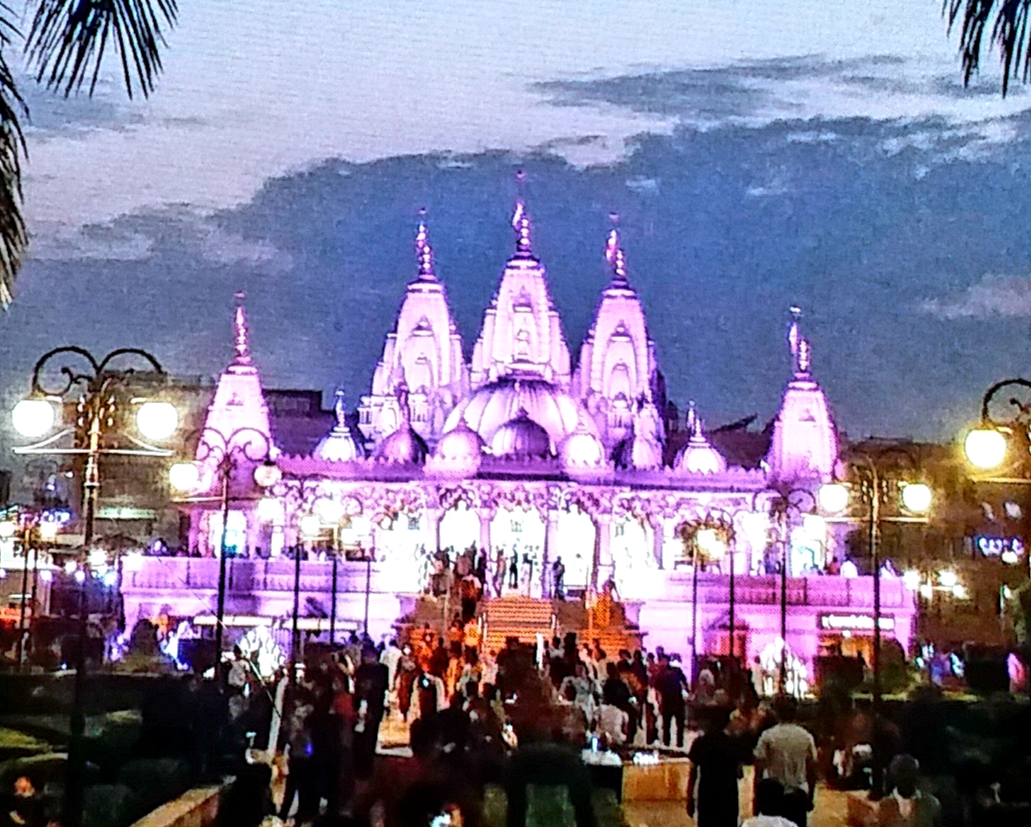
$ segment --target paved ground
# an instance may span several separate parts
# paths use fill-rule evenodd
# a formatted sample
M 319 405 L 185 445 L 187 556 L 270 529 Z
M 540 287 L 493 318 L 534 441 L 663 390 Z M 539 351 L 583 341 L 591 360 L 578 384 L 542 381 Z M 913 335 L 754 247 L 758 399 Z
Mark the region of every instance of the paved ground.
M 694 827 L 694 822 L 687 816 L 683 800 L 674 802 L 644 802 L 624 804 L 624 811 L 629 827 Z M 809 821 L 809 827 L 842 827 L 846 824 L 847 804 L 846 793 L 825 788 L 821 785 L 817 788 L 816 805 Z M 745 769 L 746 776 L 740 787 L 740 811 L 743 817 L 751 814 L 751 767 Z

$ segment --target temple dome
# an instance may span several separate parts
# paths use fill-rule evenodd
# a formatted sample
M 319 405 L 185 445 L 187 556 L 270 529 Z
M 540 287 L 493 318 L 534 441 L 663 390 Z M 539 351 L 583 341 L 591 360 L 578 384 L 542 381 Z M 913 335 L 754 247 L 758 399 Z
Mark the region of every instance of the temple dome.
M 445 426 L 445 432 L 455 429 L 459 421 L 463 421 L 482 438 L 485 444 L 492 445 L 495 434 L 502 426 L 518 417 L 521 412 L 546 431 L 552 445 L 559 445 L 564 438 L 575 431 L 581 419 L 582 406 L 576 399 L 557 385 L 537 377 L 522 378 L 510 375 L 484 385 L 452 411 Z M 597 437 L 596 426 L 588 421 L 589 433 Z
M 720 452 L 714 448 L 704 435 L 701 422 L 694 409 L 692 402 L 687 417 L 687 425 L 690 435 L 687 443 L 678 453 L 674 461 L 673 466 L 675 471 L 697 474 L 719 474 L 727 471 L 727 462 Z
M 600 439 L 593 435 L 582 422 L 575 431 L 565 438 L 559 445 L 559 456 L 565 466 L 584 468 L 596 468 L 602 466 L 605 461 L 605 451 Z
M 493 456 L 523 459 L 542 459 L 552 456 L 551 440 L 547 431 L 544 427 L 530 418 L 525 410 L 521 410 L 517 416 L 496 430 L 490 444 L 490 449 Z
M 334 412 L 336 421 L 333 428 L 319 442 L 312 453 L 314 457 L 321 460 L 333 462 L 348 462 L 364 457 L 364 448 L 354 436 L 346 420 L 346 410 L 343 391 L 339 390 L 335 394 Z
M 463 465 L 476 463 L 480 459 L 484 445 L 479 436 L 466 424 L 464 420 L 460 420 L 457 426 L 443 436 L 437 445 L 434 453 L 435 457 L 450 464 Z
M 400 428 L 385 438 L 376 448 L 375 457 L 386 462 L 402 464 L 412 463 L 417 464 L 424 462 L 429 452 L 426 442 L 410 427 L 407 422 L 403 422 Z
M 613 460 L 617 466 L 624 469 L 653 470 L 661 468 L 663 464 L 663 446 L 655 440 L 636 431 L 625 439 L 616 444 L 613 453 Z

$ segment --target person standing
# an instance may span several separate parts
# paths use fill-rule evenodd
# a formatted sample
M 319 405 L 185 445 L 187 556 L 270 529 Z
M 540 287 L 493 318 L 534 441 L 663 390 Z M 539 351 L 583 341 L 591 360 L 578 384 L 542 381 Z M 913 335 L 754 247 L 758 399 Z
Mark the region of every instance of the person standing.
M 561 557 L 562 556 L 558 556 L 552 565 L 553 587 L 554 597 L 560 600 L 565 600 L 564 583 L 565 567 Z
M 793 697 L 781 695 L 775 700 L 774 710 L 778 723 L 764 732 L 760 737 L 754 752 L 756 785 L 763 778 L 776 780 L 782 785 L 784 792 L 781 814 L 799 827 L 806 827 L 808 812 L 812 810 L 815 792 L 817 761 L 816 746 L 812 735 L 797 723 L 797 702 Z
M 298 800 L 295 820 L 298 824 L 312 820 L 318 813 L 319 802 L 317 770 L 314 759 L 314 740 L 312 728 L 312 718 L 314 714 L 314 698 L 307 686 L 298 686 L 293 695 L 290 714 L 286 726 L 286 744 L 288 752 L 288 772 L 284 796 L 278 817 L 285 821 L 289 816 L 296 796 Z
M 703 724 L 703 733 L 693 741 L 688 756 L 691 762 L 687 792 L 687 812 L 698 827 L 736 827 L 738 820 L 738 783 L 740 767 L 747 756 L 747 749 L 741 738 L 727 734 L 731 710 L 725 707 L 709 709 Z
M 375 650 L 371 648 L 365 648 L 362 652 L 362 662 L 355 672 L 355 688 L 354 699 L 356 704 L 357 720 L 353 745 L 356 774 L 362 778 L 371 776 L 373 761 L 377 744 L 380 724 L 384 716 L 386 694 L 388 687 L 386 666 L 378 662 Z
M 519 584 L 518 581 L 519 570 L 518 563 L 519 562 L 518 553 L 514 552 L 508 567 L 509 583 L 509 588 L 513 590 L 518 589 Z
M 687 687 L 687 680 L 677 661 L 664 657 L 661 662 L 661 666 L 655 678 L 655 689 L 659 699 L 660 713 L 662 717 L 662 743 L 667 747 L 671 746 L 671 730 L 674 723 L 676 726 L 676 745 L 678 749 L 683 747 L 686 708 L 684 692 Z

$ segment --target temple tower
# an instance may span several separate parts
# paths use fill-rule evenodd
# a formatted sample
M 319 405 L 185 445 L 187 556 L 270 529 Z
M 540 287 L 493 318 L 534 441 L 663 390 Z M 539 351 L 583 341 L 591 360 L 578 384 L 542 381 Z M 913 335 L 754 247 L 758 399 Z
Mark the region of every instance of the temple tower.
M 838 455 L 837 435 L 823 390 L 811 376 L 811 346 L 800 330 L 800 309 L 792 307 L 793 318 L 788 337 L 793 366 L 793 376 L 785 389 L 780 410 L 773 424 L 773 430 L 767 461 L 772 479 L 785 483 L 808 482 L 814 483 L 831 481 Z
M 573 392 L 582 400 L 596 422 L 606 448 L 610 450 L 630 435 L 637 405 L 654 405 L 660 380 L 655 352 L 655 346 L 649 335 L 641 301 L 628 279 L 625 255 L 617 232 L 614 228 L 609 235 L 605 253 L 610 271 L 610 282 L 604 290 L 593 322 L 582 345 L 579 363 L 573 378 Z M 663 439 L 660 424 L 659 440 Z
M 359 413 L 360 426 L 365 436 L 376 444 L 399 428 L 403 415 L 398 406 L 398 386 L 407 386 L 412 428 L 424 439 L 433 444 L 440 437 L 447 414 L 468 390 L 468 375 L 462 352 L 462 340 L 452 316 L 444 286 L 437 277 L 425 223 L 420 223 L 416 237 L 417 277 L 408 284 L 393 330 L 387 335 L 382 357 L 375 370 L 370 394 L 362 398 Z
M 570 355 L 547 284 L 545 269 L 533 252 L 531 222 L 521 198 L 517 204 L 512 224 L 516 234 L 516 251 L 506 264 L 496 295 L 484 315 L 482 328 L 472 354 L 471 381 L 474 389 L 510 374 L 538 378 L 567 390 L 570 383 Z

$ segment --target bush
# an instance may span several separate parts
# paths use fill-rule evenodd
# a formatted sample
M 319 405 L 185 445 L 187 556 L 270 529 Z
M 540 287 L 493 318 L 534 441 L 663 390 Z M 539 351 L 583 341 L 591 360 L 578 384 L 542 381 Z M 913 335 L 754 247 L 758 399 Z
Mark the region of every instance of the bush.
M 96 785 L 87 787 L 84 792 L 83 827 L 128 827 L 146 812 L 141 806 L 139 800 L 127 785 Z

